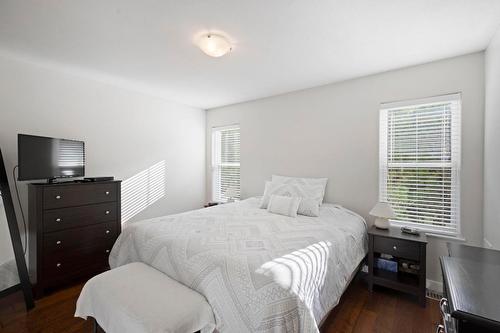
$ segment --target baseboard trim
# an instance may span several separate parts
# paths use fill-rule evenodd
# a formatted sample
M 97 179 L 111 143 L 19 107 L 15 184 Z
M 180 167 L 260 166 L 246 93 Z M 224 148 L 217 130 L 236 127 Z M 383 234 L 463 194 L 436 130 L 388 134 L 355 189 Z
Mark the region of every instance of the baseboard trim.
M 441 282 L 428 279 L 426 279 L 426 288 L 429 290 L 442 294 L 443 292 L 443 283 Z
M 485 238 L 483 238 L 483 242 L 486 247 L 490 249 L 493 249 L 493 245 Z

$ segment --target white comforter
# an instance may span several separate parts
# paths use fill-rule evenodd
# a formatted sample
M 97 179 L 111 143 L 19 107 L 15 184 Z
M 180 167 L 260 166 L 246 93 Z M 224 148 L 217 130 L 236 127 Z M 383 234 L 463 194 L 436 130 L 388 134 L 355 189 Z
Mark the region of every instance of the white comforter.
M 125 228 L 113 248 L 110 258 L 110 264 L 112 268 L 132 262 L 140 261 L 150 265 L 205 296 L 213 310 L 218 332 L 318 332 L 318 325 L 324 317 L 338 302 L 352 274 L 367 252 L 366 224 L 360 216 L 340 206 L 329 204 L 322 205 L 319 217 L 300 216 L 295 218 L 272 214 L 258 207 L 258 198 L 251 198 L 240 202 L 132 223 Z

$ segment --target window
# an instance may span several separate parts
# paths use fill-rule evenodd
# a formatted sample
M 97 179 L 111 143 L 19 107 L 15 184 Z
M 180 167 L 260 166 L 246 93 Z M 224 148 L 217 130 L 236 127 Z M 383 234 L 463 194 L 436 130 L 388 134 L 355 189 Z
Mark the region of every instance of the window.
M 226 202 L 230 199 L 240 199 L 240 129 L 238 125 L 223 127 L 213 128 L 212 133 L 212 166 L 213 174 L 212 178 L 213 200 L 222 202 Z
M 414 101 L 382 104 L 380 118 L 380 200 L 390 203 L 397 217 L 390 221 L 397 225 L 408 225 L 430 232 L 457 237 L 460 233 L 460 136 L 461 97 L 459 93 Z

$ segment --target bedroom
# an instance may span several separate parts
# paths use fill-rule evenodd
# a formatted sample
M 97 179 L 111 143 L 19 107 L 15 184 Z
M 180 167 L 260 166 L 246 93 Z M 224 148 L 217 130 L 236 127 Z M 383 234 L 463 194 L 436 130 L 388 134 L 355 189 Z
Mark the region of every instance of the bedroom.
M 60 263 L 69 277 L 85 259 L 40 247 L 44 240 L 72 229 L 83 232 L 61 241 L 69 252 L 88 242 L 101 247 L 102 238 L 84 240 L 83 231 L 99 224 L 77 214 L 76 206 L 108 204 L 107 199 L 39 208 L 29 194 L 69 186 L 77 190 L 76 199 L 83 200 L 82 188 L 110 183 L 39 184 L 58 175 L 26 177 L 18 134 L 75 140 L 84 143 L 84 177 L 114 176 L 110 192 L 121 188 L 110 211 L 116 221 L 113 242 L 104 246 L 106 265 L 126 267 L 129 262 L 141 261 L 172 281 L 172 288 L 184 286 L 208 302 L 208 317 L 217 331 L 426 332 L 443 323 L 438 303 L 445 293 L 442 264 L 465 248 L 495 254 L 500 248 L 500 186 L 498 145 L 500 141 L 500 2 L 492 0 L 436 1 L 320 1 L 312 3 L 294 0 L 265 2 L 223 1 L 0 1 L 0 143 L 19 236 L 11 241 L 0 209 L 0 260 L 12 263 L 14 243 L 20 243 L 29 274 L 29 284 L 35 295 L 35 308 L 26 311 L 22 292 L 0 293 L 0 329 L 6 332 L 92 332 L 93 319 L 75 318 L 76 303 L 87 280 L 105 269 L 77 279 L 50 279 L 36 266 L 47 260 L 55 273 Z M 391 260 L 391 248 L 400 242 L 412 249 L 406 259 L 425 260 L 408 288 L 396 283 L 372 286 L 375 271 L 398 279 L 405 274 L 373 269 L 373 264 Z M 214 287 L 201 271 L 217 254 L 229 262 L 244 260 L 246 283 L 237 279 L 235 271 L 226 272 L 227 279 Z M 42 231 L 49 224 L 32 212 L 38 209 L 44 214 L 63 209 L 81 224 Z M 255 299 L 272 290 L 289 291 L 291 296 L 272 299 L 290 311 L 257 304 Z M 495 289 L 485 289 L 489 281 L 470 277 L 471 285 L 453 287 L 462 292 L 476 287 L 478 293 L 500 297 Z M 425 166 L 408 165 L 409 171 L 424 167 L 424 172 L 401 180 L 391 169 L 405 170 L 401 163 L 423 159 Z M 156 244 L 140 240 L 148 224 L 168 228 Z M 130 246 L 115 238 L 121 233 L 136 239 L 141 252 L 156 248 L 161 255 L 153 257 L 149 252 L 130 254 Z M 347 230 L 337 214 L 351 214 L 343 219 L 365 230 L 352 248 L 346 241 L 356 230 Z M 291 263 L 287 274 L 272 264 L 305 250 L 301 263 Z M 256 197 L 271 197 L 273 186 L 291 181 L 294 188 L 276 192 L 280 200 L 262 204 Z M 424 198 L 397 197 L 398 186 L 433 188 L 415 193 Z M 476 315 L 498 325 L 500 313 L 493 311 Z M 386 142 L 396 142 L 410 127 L 413 136 L 398 148 Z M 371 228 L 379 217 L 381 223 L 390 218 L 391 232 Z M 422 230 L 418 237 L 400 233 L 403 224 Z M 498 299 L 477 301 L 480 308 L 499 308 Z M 383 239 L 392 245 L 381 258 L 375 249 Z M 147 280 L 135 286 L 139 300 L 147 294 Z M 138 312 L 151 311 L 151 304 L 134 300 Z M 295 197 L 302 198 L 293 213 L 281 211 L 282 205 L 297 205 Z M 163 330 L 177 322 L 175 316 L 166 316 Z M 430 119 L 440 125 L 428 128 L 415 125 Z M 115 318 L 125 313 L 113 310 L 100 315 Z M 445 316 L 454 326 L 461 326 L 460 318 Z M 141 332 L 126 320 L 122 322 L 130 332 Z M 251 288 L 252 302 L 243 298 L 245 288 Z M 129 300 L 125 299 L 100 300 L 100 305 Z M 372 211 L 379 201 L 386 214 Z M 206 208 L 210 202 L 237 201 Z M 498 273 L 498 262 L 484 264 Z M 335 261 L 346 264 L 335 270 L 329 264 Z M 479 251 L 472 260 L 478 262 L 486 255 Z M 220 58 L 207 55 L 213 51 L 224 53 Z M 30 169 L 43 169 L 35 159 Z M 96 318 L 99 326 L 107 326 L 104 319 Z M 423 222 L 430 215 L 440 221 Z M 301 272 L 310 277 L 293 280 Z M 114 277 L 104 274 L 102 284 Z M 284 181 L 275 175 L 297 178 Z M 313 211 L 304 215 L 306 203 Z M 166 307 L 176 305 L 166 297 Z M 177 310 L 191 312 L 188 305 Z M 108 326 L 107 332 L 121 331 Z

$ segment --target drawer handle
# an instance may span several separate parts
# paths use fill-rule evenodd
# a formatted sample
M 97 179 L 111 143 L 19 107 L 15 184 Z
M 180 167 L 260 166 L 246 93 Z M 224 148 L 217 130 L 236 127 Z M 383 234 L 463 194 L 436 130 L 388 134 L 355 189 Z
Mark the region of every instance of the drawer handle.
M 56 243 L 58 245 L 60 245 L 62 243 L 59 239 Z
M 110 213 L 109 209 L 108 211 L 107 209 L 105 212 L 106 215 L 109 215 Z
M 106 230 L 105 233 L 108 234 L 110 233 L 110 230 Z
M 63 220 L 60 218 L 56 218 L 55 220 L 56 222 L 60 222 Z
M 63 265 L 61 263 L 57 263 L 56 266 L 57 267 L 59 268 Z
M 397 246 L 395 245 L 393 246 L 393 250 L 397 251 L 395 250 L 397 250 Z
M 109 191 L 105 191 L 105 195 L 109 195 L 111 193 Z
M 109 253 L 111 251 L 108 249 L 104 252 Z
M 55 198 L 57 200 L 61 199 L 61 196 L 60 195 L 56 195 Z

